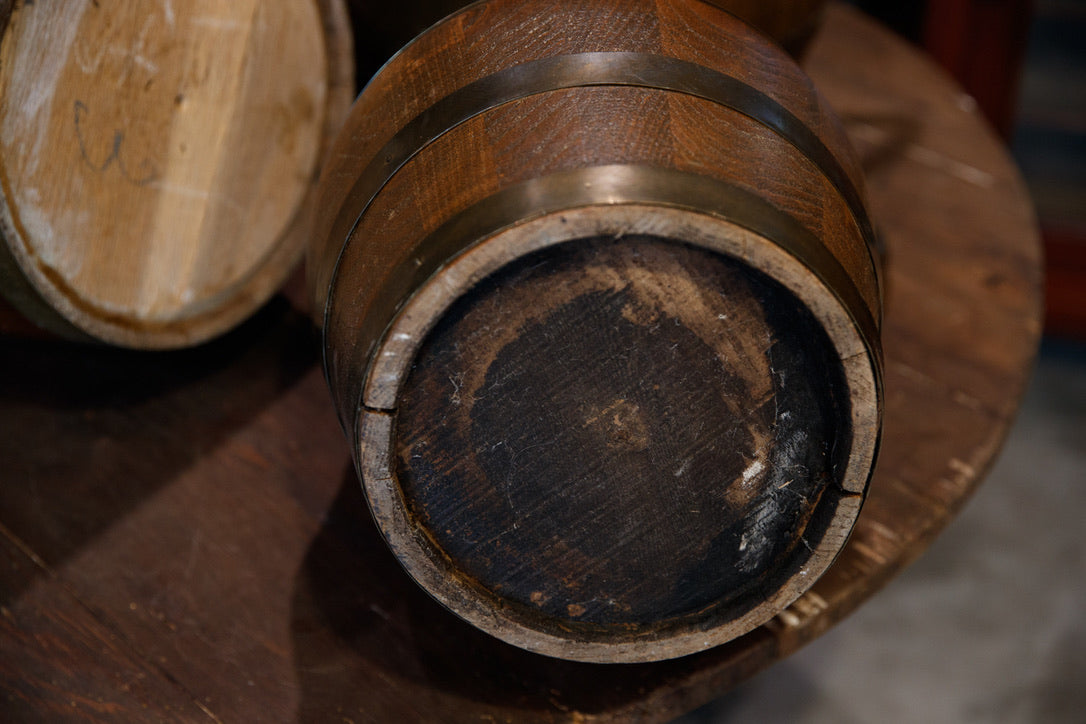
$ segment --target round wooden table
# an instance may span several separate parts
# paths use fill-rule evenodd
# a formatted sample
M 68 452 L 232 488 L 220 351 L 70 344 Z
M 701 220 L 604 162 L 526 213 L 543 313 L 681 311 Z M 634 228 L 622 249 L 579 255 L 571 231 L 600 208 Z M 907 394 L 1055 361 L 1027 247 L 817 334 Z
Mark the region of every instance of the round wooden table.
M 679 660 L 639 665 L 590 665 L 548 659 L 501 644 L 449 614 L 407 579 L 374 530 L 324 385 L 310 323 L 289 289 L 244 328 L 200 349 L 160 354 L 77 347 L 49 341 L 0 341 L 0 718 L 175 719 L 190 721 L 461 721 L 667 720 L 704 703 L 815 638 L 851 612 L 926 548 L 982 480 L 1010 426 L 1038 344 L 1041 315 L 1040 243 L 1030 204 L 1016 168 L 971 101 L 917 51 L 847 6 L 831 6 L 805 65 L 842 118 L 864 161 L 874 217 L 888 249 L 885 331 L 885 440 L 868 499 L 848 546 L 829 572 L 804 597 L 765 626 L 725 646 Z

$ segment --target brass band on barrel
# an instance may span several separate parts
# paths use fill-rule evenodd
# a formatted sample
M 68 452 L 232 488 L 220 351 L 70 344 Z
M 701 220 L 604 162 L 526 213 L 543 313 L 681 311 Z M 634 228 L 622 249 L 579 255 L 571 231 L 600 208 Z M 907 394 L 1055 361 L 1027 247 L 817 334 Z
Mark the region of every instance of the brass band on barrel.
M 631 86 L 692 95 L 730 109 L 763 124 L 810 159 L 844 199 L 863 238 L 873 269 L 879 268 L 875 259 L 877 240 L 859 192 L 833 154 L 817 136 L 789 111 L 764 93 L 739 80 L 697 64 L 670 57 L 634 52 L 605 52 L 550 57 L 517 65 L 474 81 L 434 103 L 396 133 L 364 169 L 345 198 L 331 230 L 332 238 L 347 240 L 381 189 L 408 161 L 435 140 L 465 122 L 500 105 L 545 92 L 576 87 L 605 86 Z M 334 289 L 339 263 L 337 257 L 330 286 Z M 327 329 L 327 311 L 330 305 L 325 306 L 325 325 Z
M 845 270 L 812 232 L 787 214 L 739 186 L 706 176 L 701 176 L 662 167 L 628 164 L 618 164 L 559 172 L 508 187 L 453 216 L 418 244 L 413 255 L 417 263 L 400 267 L 387 279 L 377 305 L 356 329 L 364 355 L 369 358 L 405 301 L 429 278 L 452 258 L 505 228 L 551 212 L 593 205 L 647 204 L 683 209 L 708 214 L 731 222 L 770 240 L 808 268 L 831 290 L 853 322 L 872 362 L 877 388 L 881 390 L 881 353 L 877 322 Z M 391 409 L 395 400 L 375 401 L 364 393 L 360 408 Z

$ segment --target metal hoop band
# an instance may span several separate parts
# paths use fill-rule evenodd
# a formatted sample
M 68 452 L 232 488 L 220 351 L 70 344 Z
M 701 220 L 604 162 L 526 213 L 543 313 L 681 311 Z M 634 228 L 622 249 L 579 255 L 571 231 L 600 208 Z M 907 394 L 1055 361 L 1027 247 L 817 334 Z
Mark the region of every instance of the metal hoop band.
M 386 280 L 378 303 L 358 326 L 351 326 L 361 343 L 357 348 L 368 358 L 386 332 L 401 307 L 414 292 L 452 258 L 506 228 L 548 213 L 586 206 L 630 204 L 656 205 L 708 214 L 736 224 L 770 240 L 810 269 L 835 295 L 857 329 L 877 375 L 882 363 L 877 324 L 854 283 L 837 260 L 805 226 L 763 199 L 735 185 L 707 176 L 700 176 L 657 166 L 621 164 L 559 172 L 508 187 L 456 214 L 428 236 L 414 249 L 413 264 L 400 265 Z M 367 401 L 370 407 L 389 409 L 391 401 Z
M 537 94 L 568 88 L 595 86 L 623 86 L 647 88 L 693 95 L 743 114 L 769 128 L 813 162 L 846 202 L 865 243 L 873 268 L 877 268 L 874 258 L 876 237 L 859 192 L 833 154 L 818 137 L 793 114 L 764 93 L 732 77 L 697 64 L 665 56 L 632 52 L 602 52 L 555 56 L 513 66 L 470 83 L 433 104 L 398 131 L 362 171 L 345 198 L 330 232 L 333 239 L 347 240 L 380 191 L 407 162 L 434 141 L 465 122 L 496 107 Z M 342 254 L 341 250 L 332 273 L 330 288 L 334 289 Z

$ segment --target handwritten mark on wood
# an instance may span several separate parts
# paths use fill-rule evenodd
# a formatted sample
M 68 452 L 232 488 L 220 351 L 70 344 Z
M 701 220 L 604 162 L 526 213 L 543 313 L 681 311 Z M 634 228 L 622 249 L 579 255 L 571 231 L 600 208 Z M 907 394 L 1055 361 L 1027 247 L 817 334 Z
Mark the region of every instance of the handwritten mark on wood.
M 81 156 L 86 165 L 97 173 L 104 173 L 109 167 L 115 163 L 118 170 L 124 179 L 137 186 L 144 186 L 157 179 L 157 169 L 146 159 L 142 160 L 137 169 L 139 175 L 133 175 L 128 168 L 121 155 L 121 151 L 125 138 L 123 130 L 114 130 L 111 149 L 104 161 L 97 163 L 91 159 L 86 140 L 84 122 L 89 113 L 87 105 L 82 101 L 76 100 L 74 104 L 74 125 Z

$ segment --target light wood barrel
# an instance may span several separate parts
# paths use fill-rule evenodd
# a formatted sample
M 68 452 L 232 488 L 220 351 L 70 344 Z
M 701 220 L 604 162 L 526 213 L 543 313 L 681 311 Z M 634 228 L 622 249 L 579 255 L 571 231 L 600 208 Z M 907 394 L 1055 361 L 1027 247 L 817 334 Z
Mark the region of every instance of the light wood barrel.
M 25 315 L 54 334 L 141 348 L 169 348 L 199 343 L 230 328 L 254 312 L 278 288 L 304 251 L 320 158 L 344 118 L 354 94 L 350 26 L 342 0 L 291 0 L 284 2 L 173 0 L 166 2 L 0 2 L 0 278 L 6 298 Z
M 632 662 L 680 656 L 727 641 L 766 621 L 806 590 L 840 551 L 858 514 L 875 456 L 880 427 L 880 293 L 860 175 L 839 127 L 808 80 L 786 54 L 733 16 L 699 2 L 526 2 L 491 0 L 461 10 L 407 46 L 373 79 L 356 104 L 321 182 L 320 226 L 311 251 L 311 282 L 322 325 L 326 372 L 375 519 L 398 558 L 419 584 L 461 617 L 510 643 L 552 656 L 589 661 Z

